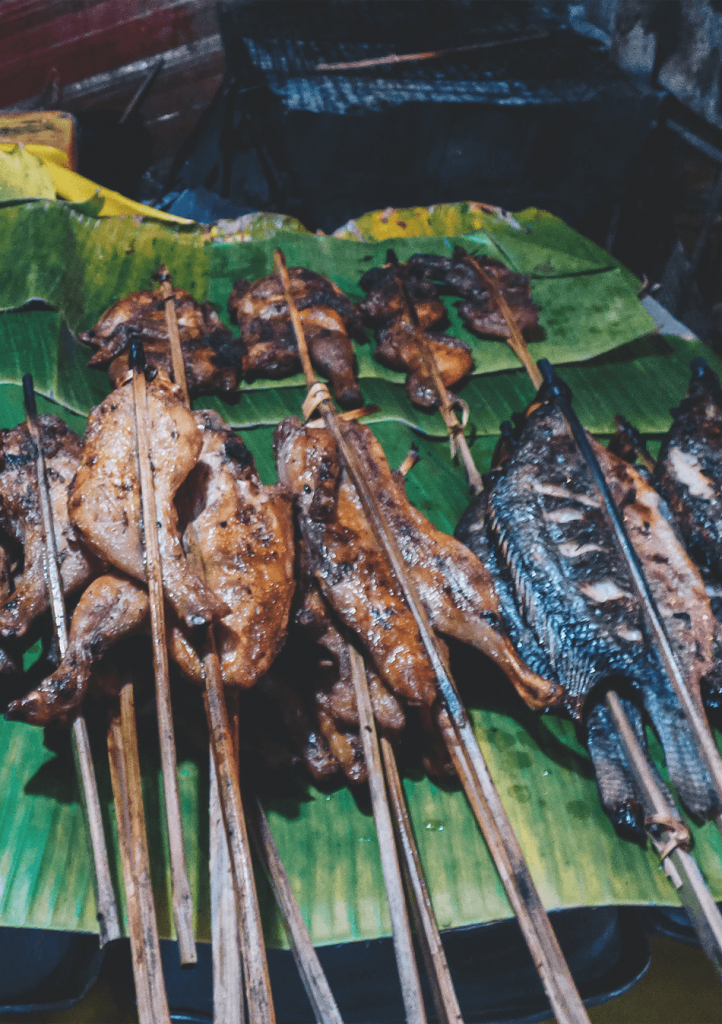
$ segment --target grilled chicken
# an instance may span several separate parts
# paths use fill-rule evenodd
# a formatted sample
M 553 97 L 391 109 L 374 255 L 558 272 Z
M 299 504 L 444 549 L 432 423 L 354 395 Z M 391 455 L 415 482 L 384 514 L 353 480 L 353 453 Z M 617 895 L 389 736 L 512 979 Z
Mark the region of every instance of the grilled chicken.
M 469 345 L 452 336 L 432 331 L 432 328 L 441 326 L 446 317 L 445 309 L 432 282 L 415 277 L 405 265 L 393 264 L 368 270 L 359 283 L 369 294 L 358 306 L 366 324 L 375 328 L 377 344 L 374 355 L 379 362 L 392 369 L 407 373 L 405 388 L 409 398 L 416 407 L 430 410 L 439 407 L 439 397 L 424 361 L 415 326 L 410 316 L 407 299 L 413 304 L 420 329 L 425 333 L 446 389 L 452 388 L 469 375 L 473 368 L 473 359 Z
M 0 604 L 0 636 L 19 638 L 26 634 L 35 620 L 49 608 L 49 596 L 45 565 L 45 541 L 37 479 L 36 451 L 25 424 L 4 432 L 0 437 L 0 526 L 6 535 L 23 547 L 22 573 L 14 580 L 14 590 L 10 592 L 7 561 L 4 557 L 2 600 Z M 79 465 L 81 454 L 81 439 L 56 416 L 40 416 L 39 424 L 53 513 L 57 551 L 63 591 L 67 596 L 77 592 L 98 572 L 100 565 L 85 547 L 69 518 L 68 490 Z
M 133 293 L 120 300 L 107 310 L 92 329 L 79 335 L 79 340 L 97 350 L 88 362 L 91 367 L 108 369 L 112 384 L 116 387 L 128 371 L 129 341 L 129 328 L 135 328 L 143 343 L 146 360 L 149 366 L 171 374 L 170 344 L 166 324 L 165 301 L 156 289 Z M 240 343 L 220 319 L 210 303 L 198 304 L 186 290 L 174 289 L 173 296 L 189 391 L 193 394 L 221 394 L 237 391 L 241 361 Z
M 397 581 L 393 578 L 363 512 L 355 489 L 340 464 L 339 455 L 329 431 L 302 426 L 298 420 L 290 419 L 280 425 L 274 438 L 280 479 L 295 496 L 300 531 L 308 562 L 323 594 L 342 623 L 359 638 L 379 676 L 395 695 L 416 704 L 432 704 L 436 693 L 435 678 L 414 619 Z M 551 705 L 561 698 L 560 687 L 540 677 L 523 664 L 501 626 L 489 572 L 460 543 L 438 531 L 408 502 L 401 479 L 390 471 L 383 452 L 368 427 L 348 423 L 343 428 L 362 462 L 366 477 L 383 508 L 436 631 L 471 645 L 493 658 L 530 703 L 538 707 Z
M 290 502 L 277 488 L 262 486 L 251 456 L 240 438 L 213 412 L 193 413 L 202 442 L 201 454 L 179 497 L 190 522 L 185 531 L 186 540 L 193 529 L 210 591 L 231 609 L 216 624 L 216 639 L 224 684 L 248 689 L 267 670 L 284 643 L 293 588 L 293 533 Z M 72 712 L 84 699 L 92 670 L 107 651 L 124 638 L 149 628 L 149 603 L 145 585 L 117 572 L 99 578 L 84 592 L 72 618 L 69 649 L 59 668 L 34 691 L 11 707 L 10 716 L 41 724 Z M 203 685 L 202 667 L 191 633 L 171 614 L 167 619 L 169 654 L 184 675 L 198 685 Z
M 200 457 L 184 486 L 191 512 L 191 521 L 183 534 L 186 551 L 193 533 L 205 570 L 205 580 L 212 591 L 231 610 L 218 620 L 216 638 L 224 682 L 228 686 L 251 687 L 269 668 L 284 644 L 295 583 L 293 571 L 294 555 L 293 525 L 290 499 L 277 487 L 267 487 L 262 484 L 250 453 L 238 435 L 225 425 L 217 412 L 203 411 L 194 414 L 203 442 Z
M 607 711 L 599 705 L 601 689 L 613 683 L 645 710 L 662 743 L 670 775 L 687 807 L 694 813 L 707 816 L 718 809 L 714 789 L 700 760 L 693 737 L 645 631 L 642 610 L 588 469 L 557 407 L 541 405 L 527 417 L 518 443 L 495 476 L 488 494 L 475 499 L 456 532 L 491 569 L 507 626 L 526 661 L 548 678 L 558 680 L 563 690 L 563 707 L 577 721 L 584 720 L 603 804 L 617 825 L 642 828 L 640 802 L 618 740 L 612 736 Z M 700 683 L 715 670 L 711 633 L 712 612 L 702 581 L 680 543 L 663 501 L 636 470 L 595 443 L 596 453 L 645 570 L 675 652 L 694 698 L 700 702 Z
M 127 575 L 145 582 L 146 571 L 141 528 L 141 508 L 136 453 L 133 392 L 129 384 L 115 390 L 90 413 L 79 466 L 70 491 L 69 509 L 71 522 L 91 551 Z M 202 435 L 194 418 L 181 401 L 178 389 L 161 370 L 147 386 L 149 432 L 158 520 L 158 531 L 165 596 L 182 621 L 190 627 L 206 624 L 215 616 L 226 614 L 229 608 L 190 570 L 182 547 L 174 496 L 197 462 L 203 443 Z
M 493 276 L 522 332 L 532 341 L 539 328 L 539 311 L 531 296 L 529 277 L 511 271 L 499 261 L 485 256 L 472 258 L 462 247 L 456 247 L 451 258 L 422 254 L 413 255 L 408 261 L 409 269 L 419 275 L 440 282 L 444 291 L 460 296 L 464 300 L 456 305 L 463 321 L 470 331 L 484 338 L 505 339 L 510 335 L 508 325 L 497 305 L 484 275 Z
M 275 668 L 259 681 L 258 688 L 261 694 L 273 704 L 293 747 L 315 780 L 320 781 L 336 774 L 339 768 L 339 764 L 330 749 L 324 736 L 313 722 L 298 691 L 284 679 L 282 673 Z
M 356 365 L 351 336 L 364 341 L 358 316 L 352 304 L 339 288 L 327 278 L 303 268 L 289 268 L 291 291 L 300 314 L 311 360 L 316 370 L 328 378 L 335 398 L 343 408 L 359 407 L 363 401 L 356 373 Z M 274 273 L 252 284 L 245 280 L 236 282 L 228 303 L 229 314 L 240 327 L 243 347 L 243 370 L 247 378 L 262 377 L 280 379 L 298 372 L 301 368 L 300 358 L 280 278 Z

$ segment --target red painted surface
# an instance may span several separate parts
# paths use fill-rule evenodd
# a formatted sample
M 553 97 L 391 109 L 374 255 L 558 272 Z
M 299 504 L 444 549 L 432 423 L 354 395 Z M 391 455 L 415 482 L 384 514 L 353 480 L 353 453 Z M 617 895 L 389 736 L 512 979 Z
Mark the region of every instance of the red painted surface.
M 192 2 L 173 0 L 52 0 L 43 4 L 29 0 L 3 0 L 0 4 L 0 108 L 39 94 L 55 67 L 61 85 L 66 85 L 204 38 L 218 31 L 213 0 L 196 0 Z

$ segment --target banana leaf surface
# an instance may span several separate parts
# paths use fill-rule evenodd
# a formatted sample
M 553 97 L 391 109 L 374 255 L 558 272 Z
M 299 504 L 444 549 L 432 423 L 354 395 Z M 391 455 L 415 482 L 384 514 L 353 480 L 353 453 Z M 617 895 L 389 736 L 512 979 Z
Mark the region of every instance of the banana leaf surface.
M 21 375 L 34 372 L 42 412 L 53 411 L 81 431 L 90 407 L 108 392 L 106 377 L 85 367 L 86 355 L 69 332 L 87 327 L 114 298 L 144 286 L 160 260 L 171 265 L 176 283 L 222 307 L 234 277 L 256 277 L 269 271 L 273 245 L 280 240 L 289 261 L 331 273 L 351 294 L 361 271 L 384 260 L 386 244 L 286 234 L 241 244 L 205 245 L 199 232 L 111 219 L 100 222 L 60 204 L 40 202 L 6 207 L 0 213 L 15 259 L 3 248 L 0 305 L 8 311 L 35 296 L 60 310 L 17 309 L 0 314 L 0 427 L 12 427 L 22 418 Z M 618 838 L 599 807 L 588 757 L 570 722 L 529 712 L 487 660 L 457 651 L 454 666 L 489 765 L 547 908 L 644 903 L 678 905 L 654 854 Z M 95 931 L 96 927 L 90 872 L 67 737 L 3 721 L 0 729 L 0 925 Z M 670 422 L 668 409 L 685 394 L 689 358 L 704 351 L 699 343 L 650 335 L 647 314 L 639 311 L 631 276 L 589 243 L 583 245 L 536 213 L 550 234 L 527 259 L 560 291 L 557 308 L 568 308 L 567 339 L 574 335 L 574 304 L 563 292 L 570 282 L 613 279 L 626 294 L 624 313 L 605 352 L 586 343 L 583 302 L 575 315 L 582 342 L 556 342 L 584 424 L 602 436 L 613 430 L 613 415 L 621 411 L 647 434 L 661 434 Z M 391 933 L 373 821 L 363 796 L 344 787 L 323 791 L 299 779 L 292 792 L 264 792 L 271 827 L 315 943 L 375 938 Z M 403 780 L 440 927 L 458 927 L 512 916 L 503 888 L 462 793 L 412 773 Z M 414 412 L 396 378 L 379 373 L 363 377 L 365 397 L 381 407 L 370 420 L 393 466 L 398 466 L 414 442 L 422 458 L 408 481 L 409 498 L 440 528 L 450 533 L 468 501 L 463 473 L 453 464 L 435 418 Z M 208 820 L 208 755 L 179 730 L 179 769 L 188 859 L 199 939 L 209 939 Z M 471 408 L 472 451 L 482 472 L 488 468 L 501 421 L 522 408 L 533 395 L 523 373 L 503 361 L 472 379 L 463 393 Z M 244 389 L 235 403 L 197 400 L 196 406 L 213 405 L 241 429 L 267 483 L 275 478 L 271 447 L 272 427 L 282 416 L 299 413 L 303 388 L 267 384 Z M 155 728 L 150 717 L 141 721 L 144 792 L 161 933 L 173 935 L 169 866 Z M 722 900 L 722 841 L 711 825 L 692 825 L 696 855 L 715 897 Z M 122 891 L 102 725 L 90 720 L 115 876 Z M 448 234 L 393 241 L 401 258 L 414 251 L 450 251 Z M 285 945 L 283 929 L 265 883 L 261 880 L 264 925 L 270 945 Z M 508 261 L 526 267 L 522 238 L 534 234 L 509 226 L 517 248 L 504 236 Z M 576 261 L 599 264 L 588 274 L 569 270 Z M 464 222 L 453 230 L 478 235 L 482 225 Z M 662 762 L 654 737 L 650 735 L 651 752 Z M 54 248 L 55 233 L 64 237 L 63 248 Z

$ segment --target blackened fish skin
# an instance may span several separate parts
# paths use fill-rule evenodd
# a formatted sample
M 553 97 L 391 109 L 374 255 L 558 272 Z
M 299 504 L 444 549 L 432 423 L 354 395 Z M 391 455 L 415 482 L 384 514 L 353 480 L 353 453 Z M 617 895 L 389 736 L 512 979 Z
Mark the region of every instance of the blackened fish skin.
M 722 394 L 718 377 L 708 369 L 693 377 L 688 396 L 674 413 L 674 422 L 662 445 L 655 472 L 656 486 L 667 502 L 678 524 L 686 544 L 698 564 L 705 567 L 714 576 L 722 580 Z
M 529 414 L 517 445 L 497 473 L 488 498 L 488 535 L 509 575 L 519 616 L 534 634 L 564 692 L 565 709 L 579 722 L 589 712 L 588 699 L 590 692 L 621 678 L 634 688 L 661 740 L 672 779 L 690 812 L 706 816 L 718 809 L 711 781 L 698 756 L 689 727 L 680 710 L 645 629 L 641 606 L 587 466 L 557 408 L 544 404 Z M 713 665 L 710 623 L 713 617 L 704 586 L 670 524 L 661 499 L 634 469 L 596 445 L 597 455 L 624 517 L 632 540 L 647 571 L 648 579 L 693 698 L 700 703 L 700 681 Z

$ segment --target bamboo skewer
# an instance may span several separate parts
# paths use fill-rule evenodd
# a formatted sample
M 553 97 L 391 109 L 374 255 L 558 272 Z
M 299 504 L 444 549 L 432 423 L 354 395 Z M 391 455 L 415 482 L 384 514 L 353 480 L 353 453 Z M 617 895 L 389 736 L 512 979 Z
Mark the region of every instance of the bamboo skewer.
M 681 901 L 686 908 L 704 951 L 713 964 L 718 974 L 722 979 L 722 915 L 709 890 L 696 862 L 688 852 L 690 837 L 688 829 L 679 821 L 670 816 L 668 804 L 636 739 L 618 695 L 611 690 L 607 695 L 607 703 L 626 751 L 629 762 L 643 796 L 645 814 L 649 823 L 654 822 L 662 835 L 657 837 L 650 831 L 651 838 L 668 876 L 677 890 Z
M 266 817 L 259 799 L 255 797 L 249 812 L 249 827 L 251 838 L 259 858 L 264 863 L 278 904 L 281 909 L 297 967 L 318 1024 L 343 1024 L 341 1015 L 319 960 L 291 886 L 290 880 L 278 852 Z
M 118 711 L 111 715 L 108 733 L 108 751 L 118 824 L 118 832 L 125 889 L 132 962 L 140 1024 L 171 1024 L 164 982 L 151 878 L 138 751 L 133 685 L 129 679 L 121 686 Z
M 235 1005 L 233 992 L 238 984 L 240 968 L 244 980 L 250 1024 L 275 1024 L 275 1016 L 262 927 L 239 780 L 237 755 L 230 726 L 214 632 L 212 624 L 207 628 L 202 661 L 205 684 L 204 699 L 209 732 L 213 773 L 223 820 L 236 909 L 237 928 L 231 937 L 230 913 L 218 922 L 218 938 L 223 946 L 231 939 L 230 949 L 216 949 L 214 953 L 214 1017 L 226 1024 L 242 1020 L 242 1006 Z M 172 283 L 167 268 L 160 266 L 158 272 L 166 302 L 165 309 L 170 344 L 174 383 L 181 389 L 183 403 L 190 408 L 185 368 L 175 312 Z M 194 530 L 188 530 L 189 560 L 201 577 L 205 579 L 205 570 Z M 212 885 L 215 892 L 221 891 L 224 883 L 224 861 L 222 851 L 214 859 Z M 226 1005 L 233 1016 L 222 1018 Z M 221 838 L 215 833 L 216 851 Z
M 303 330 L 291 291 L 289 278 L 282 252 L 276 249 L 275 263 L 282 280 L 309 393 L 334 439 L 357 492 L 368 521 L 413 614 L 459 744 L 466 753 L 471 770 L 468 783 L 480 791 L 493 784 L 475 735 L 451 678 L 447 671 L 425 608 L 405 565 L 393 533 L 367 482 L 362 465 L 354 449 L 347 441 L 326 388 L 319 383 L 311 364 Z M 513 861 L 522 871 L 509 873 L 502 869 L 487 834 L 487 818 L 477 816 L 508 892 L 520 908 L 519 920 L 553 1010 L 560 1024 L 588 1023 L 589 1019 L 560 948 L 522 857 Z M 513 832 L 494 788 L 495 800 L 492 804 L 492 814 L 500 814 L 504 820 L 500 832 L 502 843 L 512 840 Z
M 393 820 L 398 845 L 403 853 L 402 866 L 407 879 L 407 888 L 413 893 L 410 903 L 415 929 L 426 963 L 428 977 L 431 983 L 439 1021 L 443 1024 L 463 1024 L 463 1019 L 439 933 L 417 847 L 392 744 L 388 738 L 381 735 L 380 744 L 386 781 L 393 811 Z
M 486 270 L 477 259 L 468 254 L 462 258 L 473 267 L 481 277 L 488 288 L 493 302 L 505 320 L 509 329 L 509 335 L 505 340 L 509 346 L 522 363 L 537 391 L 542 383 L 542 376 L 531 356 L 525 339 L 516 318 L 505 297 L 493 270 Z
M 419 322 L 417 312 L 393 250 L 389 250 L 388 257 L 390 263 L 396 267 L 396 275 L 412 325 L 425 367 L 431 378 L 439 399 L 439 410 L 449 432 L 449 438 L 452 460 L 458 447 L 467 475 L 470 490 L 475 496 L 483 490 L 482 480 L 471 454 L 466 438 L 463 432 L 464 427 L 455 414 L 448 390 L 443 382 L 436 358 L 427 336 Z
M 94 878 L 100 948 L 121 935 L 118 911 L 111 877 L 97 784 L 86 723 L 83 715 L 78 713 L 72 725 L 72 743 L 76 772 L 94 870 Z M 32 376 L 27 373 L 23 378 L 23 386 L 27 428 L 36 450 L 37 479 L 45 544 L 45 563 L 51 610 L 60 658 L 64 658 L 68 645 L 67 624 L 57 550 L 52 507 L 35 398 Z
M 348 647 L 359 719 L 359 728 L 365 759 L 374 818 L 378 839 L 382 868 L 392 924 L 393 940 L 407 1024 L 425 1024 L 427 1020 L 415 956 L 411 929 L 407 911 L 401 871 L 387 796 L 375 723 L 363 659 L 350 643 Z
M 147 579 L 149 595 L 157 710 L 166 813 L 170 852 L 173 910 L 182 964 L 197 963 L 197 955 L 193 931 L 193 903 L 187 872 L 178 782 L 176 751 L 171 703 L 162 573 L 158 534 L 154 484 L 151 465 L 150 428 L 148 415 L 144 356 L 139 337 L 134 334 L 131 339 L 129 364 L 132 374 L 137 452 Z

